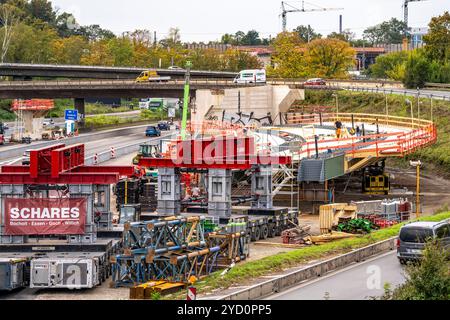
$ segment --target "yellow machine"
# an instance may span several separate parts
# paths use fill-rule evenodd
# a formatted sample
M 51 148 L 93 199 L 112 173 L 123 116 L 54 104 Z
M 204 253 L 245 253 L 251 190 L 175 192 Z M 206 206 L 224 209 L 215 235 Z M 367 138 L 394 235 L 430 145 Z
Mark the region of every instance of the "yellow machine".
M 158 75 L 157 71 L 153 70 L 145 70 L 136 78 L 136 82 L 153 82 L 151 81 L 160 82 L 169 81 L 171 78 L 169 76 L 165 77 L 162 77 Z
M 384 160 L 381 166 L 377 165 L 367 167 L 367 168 L 363 169 L 362 186 L 362 192 L 366 194 L 383 194 L 388 195 L 390 188 L 390 175 L 384 172 Z

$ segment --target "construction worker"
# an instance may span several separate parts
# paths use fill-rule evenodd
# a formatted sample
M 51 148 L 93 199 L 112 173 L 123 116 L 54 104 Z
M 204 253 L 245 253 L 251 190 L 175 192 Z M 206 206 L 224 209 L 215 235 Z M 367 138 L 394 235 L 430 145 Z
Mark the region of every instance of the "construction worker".
M 361 130 L 359 126 L 356 126 L 356 136 L 359 136 L 357 137 L 361 136 Z

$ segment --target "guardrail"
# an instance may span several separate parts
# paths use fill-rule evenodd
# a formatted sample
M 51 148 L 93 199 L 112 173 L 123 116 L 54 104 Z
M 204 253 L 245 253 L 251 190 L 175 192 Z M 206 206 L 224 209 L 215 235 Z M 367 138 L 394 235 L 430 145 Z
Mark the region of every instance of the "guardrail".
M 292 287 L 304 281 L 313 279 L 324 275 L 332 271 L 347 267 L 353 263 L 363 261 L 368 258 L 387 251 L 394 250 L 397 237 L 394 237 L 387 240 L 379 242 L 369 246 L 317 263 L 299 270 L 295 271 L 238 291 L 220 298 L 219 300 L 255 300 L 264 298 Z

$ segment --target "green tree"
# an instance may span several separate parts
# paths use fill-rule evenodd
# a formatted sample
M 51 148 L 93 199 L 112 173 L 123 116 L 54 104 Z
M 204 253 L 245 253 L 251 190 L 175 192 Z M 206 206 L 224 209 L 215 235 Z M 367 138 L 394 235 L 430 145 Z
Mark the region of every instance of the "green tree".
M 77 34 L 82 36 L 86 38 L 89 41 L 93 41 L 108 40 L 114 38 L 115 38 L 115 36 L 113 32 L 109 30 L 101 28 L 99 25 L 94 24 L 94 25 L 85 26 L 81 26 Z
M 429 58 L 432 60 L 436 60 L 444 62 L 448 62 L 450 59 L 450 14 L 447 10 L 443 15 L 437 17 L 433 17 L 429 25 L 429 30 L 428 34 L 424 36 L 423 40 L 424 40 L 426 44 L 425 49 Z
M 232 71 L 237 72 L 241 70 L 250 69 L 258 69 L 262 68 L 262 65 L 258 58 L 240 50 L 230 49 L 225 52 L 223 57 L 224 61 L 222 70 L 227 71 Z
M 293 31 L 294 32 L 296 32 L 301 40 L 306 43 L 308 42 L 322 37 L 323 36 L 319 33 L 317 33 L 308 25 L 309 26 L 299 25 L 301 26 L 297 26 Z
M 409 53 L 408 59 L 406 65 L 404 84 L 407 88 L 423 88 L 425 84 L 428 80 L 430 68 L 430 64 L 420 50 L 416 50 Z
M 54 25 L 56 21 L 56 14 L 53 9 L 52 7 L 52 3 L 50 1 L 44 0 L 31 0 L 28 6 L 30 14 L 35 18 L 41 20 L 50 24 L 50 25 Z
M 375 63 L 369 67 L 369 71 L 370 75 L 376 78 L 384 79 L 391 78 L 389 75 L 392 75 L 393 70 L 399 70 L 401 65 L 406 65 L 406 61 L 408 60 L 408 56 L 407 52 L 402 51 L 398 52 L 394 52 L 389 54 L 382 55 L 377 57 Z M 398 80 L 403 80 L 403 78 L 399 78 Z
M 413 264 L 409 264 L 405 270 L 407 281 L 402 285 L 392 291 L 388 290 L 382 299 L 405 300 L 450 300 L 450 276 L 448 260 L 448 251 L 444 247 L 440 241 L 430 241 L 426 246 L 420 263 Z
M 307 65 L 308 74 L 311 76 L 327 78 L 344 78 L 348 77 L 348 69 L 353 65 L 356 54 L 355 50 L 350 47 L 349 43 L 336 39 L 316 39 L 307 45 L 307 52 L 306 50 L 305 58 Z
M 408 31 L 405 23 L 393 17 L 391 20 L 383 22 L 382 23 L 364 30 L 364 37 L 368 39 L 372 44 L 382 44 L 380 43 L 397 44 L 402 43 L 403 38 L 404 34 Z
M 260 38 L 259 33 L 255 30 L 251 30 L 247 32 L 247 33 L 243 38 L 241 42 L 242 45 L 260 45 L 262 42 Z
M 336 39 L 347 42 L 351 42 L 355 38 L 355 34 L 347 30 L 341 33 L 335 32 L 333 32 L 327 36 L 327 38 L 332 39 Z

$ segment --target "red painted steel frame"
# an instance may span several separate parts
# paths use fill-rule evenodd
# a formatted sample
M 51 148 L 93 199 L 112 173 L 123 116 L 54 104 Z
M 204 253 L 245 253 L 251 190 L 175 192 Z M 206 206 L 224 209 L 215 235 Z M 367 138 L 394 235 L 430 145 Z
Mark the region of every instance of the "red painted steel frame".
M 69 171 L 80 166 L 84 165 L 84 159 L 85 151 L 84 144 L 76 144 L 78 145 L 69 146 L 57 149 L 52 151 L 51 156 L 51 174 L 52 178 L 57 178 L 61 173 Z
M 42 173 L 50 173 L 51 169 L 51 151 L 61 148 L 65 146 L 64 144 L 58 144 L 52 146 L 40 149 L 30 151 L 30 173 L 31 177 L 36 178 Z
M 58 144 L 53 146 L 37 150 L 30 151 L 30 166 L 4 166 L 0 168 L 0 184 L 30 184 L 34 185 L 51 184 L 113 184 L 118 182 L 121 176 L 131 176 L 135 173 L 134 166 L 84 166 L 84 145 L 82 144 L 67 147 L 63 144 Z

